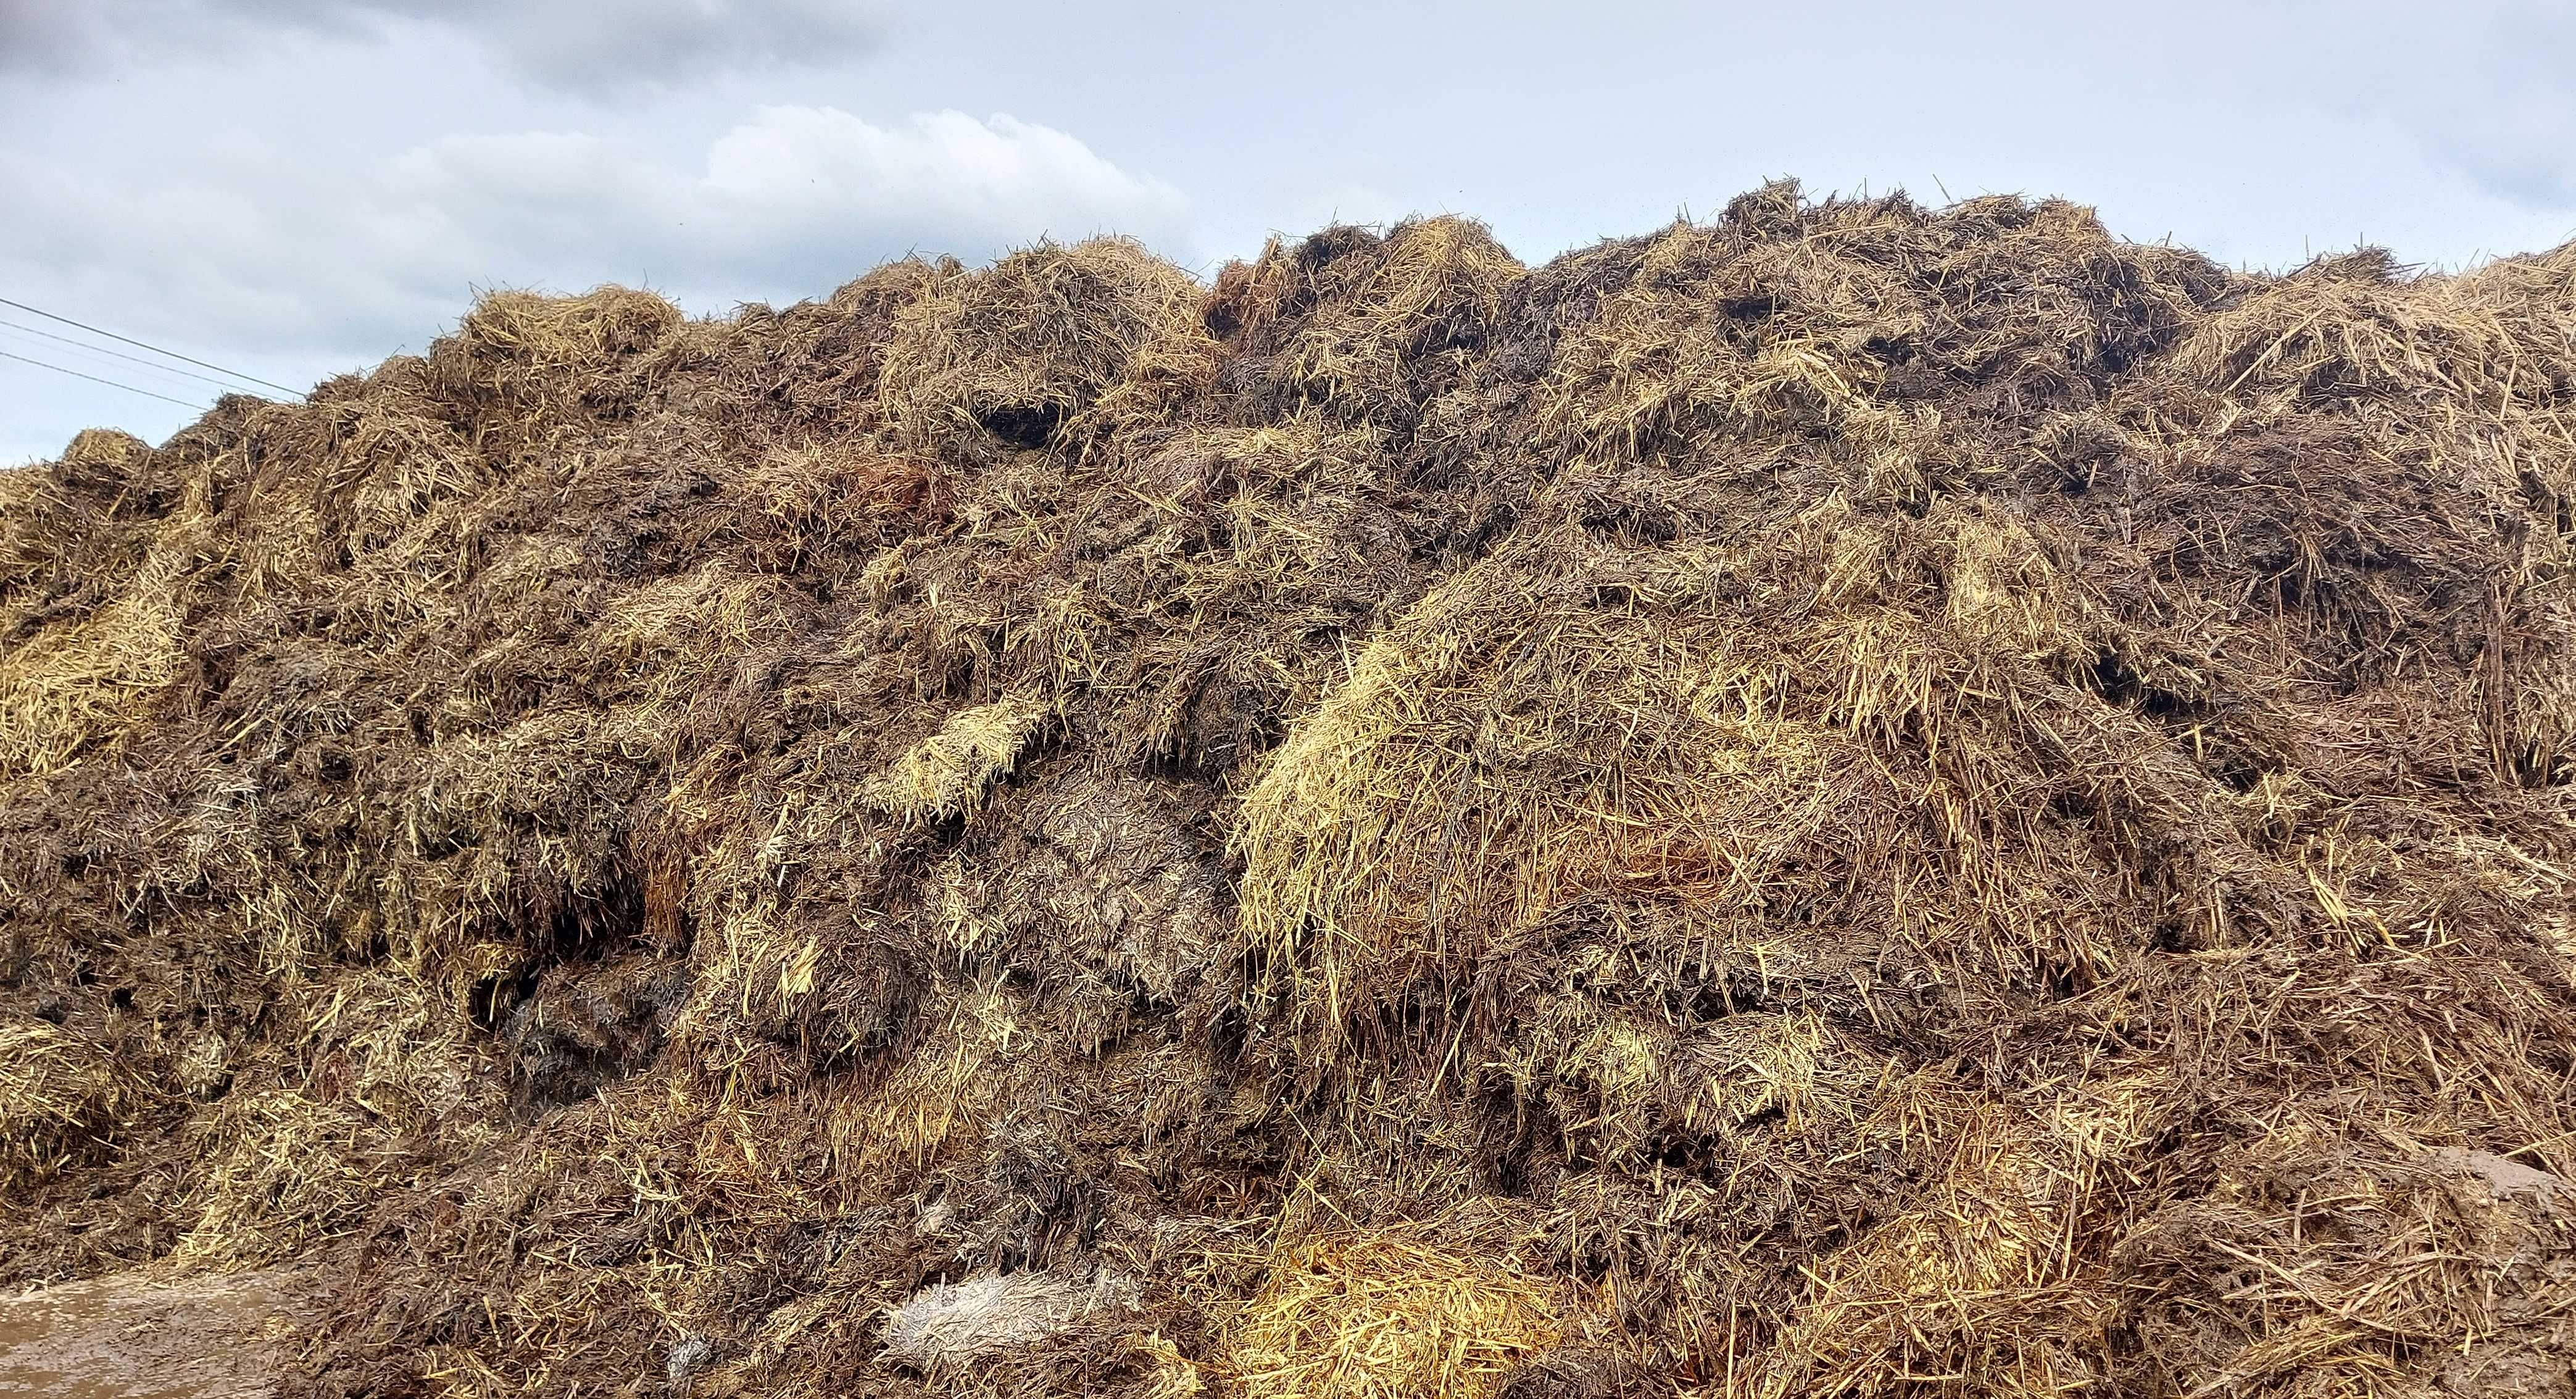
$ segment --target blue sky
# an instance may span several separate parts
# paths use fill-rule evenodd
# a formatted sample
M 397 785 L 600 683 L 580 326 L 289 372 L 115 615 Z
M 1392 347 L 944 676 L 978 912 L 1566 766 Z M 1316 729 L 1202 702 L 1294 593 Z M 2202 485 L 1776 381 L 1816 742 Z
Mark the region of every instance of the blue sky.
M 482 287 L 650 284 L 698 313 L 821 294 L 878 261 L 916 249 L 979 259 L 1039 237 L 1127 231 L 1194 268 L 1256 252 L 1267 233 L 1444 210 L 1480 216 L 1525 260 L 1702 212 L 1772 175 L 1798 175 L 1814 190 L 2061 194 L 2095 205 L 2123 236 L 2183 241 L 2236 264 L 2278 267 L 2367 239 L 2437 266 L 2547 247 L 2576 235 L 2576 8 L 2560 3 L 2256 3 L 2081 7 L 2053 3 L 1563 4 L 1302 1 L 1291 5 L 749 0 L 0 0 L 0 295 L 292 385 L 425 345 Z M 188 409 L 0 359 L 0 465 L 50 456 L 81 426 L 115 424 L 157 441 L 193 415 Z M 0 348 L 192 400 L 207 386 L 29 335 L 63 328 L 0 307 Z

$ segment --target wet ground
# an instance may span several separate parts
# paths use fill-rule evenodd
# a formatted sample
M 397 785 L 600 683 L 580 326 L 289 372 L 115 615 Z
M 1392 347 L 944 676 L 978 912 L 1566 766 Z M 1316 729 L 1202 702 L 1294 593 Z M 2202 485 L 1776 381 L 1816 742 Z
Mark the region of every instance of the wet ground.
M 47 1395 L 51 1399 L 263 1399 L 272 1392 L 279 1348 L 299 1321 L 294 1274 L 288 1270 L 162 1278 L 138 1271 L 0 1297 L 0 1399 Z

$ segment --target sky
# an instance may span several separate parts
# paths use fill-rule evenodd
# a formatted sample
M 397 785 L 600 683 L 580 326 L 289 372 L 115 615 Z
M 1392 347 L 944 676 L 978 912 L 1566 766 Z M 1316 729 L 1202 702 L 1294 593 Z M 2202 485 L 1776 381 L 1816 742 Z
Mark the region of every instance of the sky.
M 1712 2 L 1301 0 L 1296 5 L 1070 0 L 0 0 L 0 301 L 0 421 L 0 467 L 50 457 L 82 426 L 115 425 L 157 442 L 184 424 L 236 373 L 297 387 L 425 346 L 488 288 L 649 285 L 698 315 L 819 296 L 884 259 L 918 251 L 981 261 L 1036 240 L 1124 232 L 1204 275 L 1277 233 L 1447 211 L 1481 217 L 1525 261 L 1720 209 L 1736 193 L 1787 174 L 1815 193 L 1909 191 L 1930 204 L 1992 191 L 2065 196 L 2097 207 L 2117 235 L 2189 244 L 2233 265 L 2278 269 L 2367 241 L 2441 269 L 2576 238 L 2576 5 L 2564 0 L 2170 0 L 2159 6 L 2079 6 L 2057 0 Z M 223 367 L 216 375 L 44 318 L 42 311 Z

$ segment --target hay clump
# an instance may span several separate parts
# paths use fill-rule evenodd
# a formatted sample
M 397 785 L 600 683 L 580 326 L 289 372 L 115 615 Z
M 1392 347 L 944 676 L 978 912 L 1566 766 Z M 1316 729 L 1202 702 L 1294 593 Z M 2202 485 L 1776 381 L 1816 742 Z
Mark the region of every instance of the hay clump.
M 1262 367 L 1272 400 L 1316 405 L 1336 418 L 1408 428 L 1432 399 L 1456 384 L 1494 338 L 1507 296 L 1526 270 L 1474 220 L 1445 216 L 1405 222 L 1383 232 L 1341 225 L 1291 245 L 1275 238 L 1256 262 L 1231 266 L 1220 277 L 1203 315 L 1210 328 L 1236 344 L 1241 362 Z
M 1162 341 L 1190 336 L 1198 291 L 1188 277 L 1129 240 L 1102 237 L 1065 248 L 1043 245 L 1014 254 L 987 269 L 970 271 L 952 263 L 942 266 L 897 313 L 881 368 L 881 396 L 896 437 L 916 449 L 953 451 L 972 459 L 989 459 L 998 453 L 1049 447 L 1065 430 L 1085 431 L 1084 415 Z
M 979 804 L 989 784 L 1006 774 L 1039 733 L 1048 714 L 1025 700 L 1007 698 L 960 711 L 944 721 L 938 732 L 908 749 L 871 785 L 870 799 L 880 810 L 907 820 L 939 820 L 965 815 Z
M 17 1187 L 33 1183 L 81 1157 L 95 1153 L 145 1095 L 105 1049 L 46 1022 L 0 1020 L 0 1181 Z
M 1383 1399 L 1420 1394 L 1476 1396 L 1490 1392 L 1524 1357 L 1553 1345 L 1561 1331 L 1551 1290 L 1507 1268 L 1454 1252 L 1410 1230 L 1326 1234 L 1282 1251 L 1269 1265 L 1269 1283 L 1250 1300 L 1229 1330 L 1229 1364 L 1246 1395 L 1258 1399 Z

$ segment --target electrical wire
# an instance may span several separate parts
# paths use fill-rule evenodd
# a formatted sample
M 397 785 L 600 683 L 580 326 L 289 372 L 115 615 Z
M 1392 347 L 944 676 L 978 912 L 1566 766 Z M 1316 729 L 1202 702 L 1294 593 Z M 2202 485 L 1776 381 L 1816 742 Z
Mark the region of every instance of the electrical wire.
M 0 298 L 1 304 L 161 355 L 252 383 L 275 389 L 302 398 L 302 393 L 290 387 L 187 356 L 6 298 Z
M 0 350 L 0 358 L 21 362 L 53 370 L 60 373 L 204 412 L 205 405 L 191 402 L 46 362 Z
M 155 372 L 180 376 L 215 385 L 228 391 L 238 391 L 237 386 L 228 381 L 167 366 L 136 356 L 87 344 L 81 341 L 0 319 L 0 327 L 53 341 L 90 354 L 106 356 L 140 365 Z

